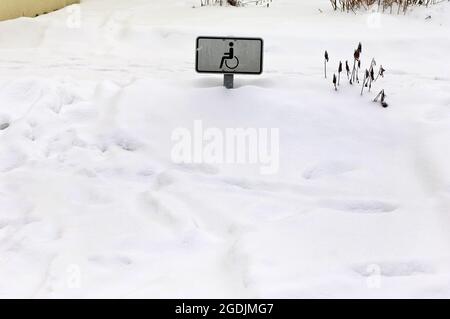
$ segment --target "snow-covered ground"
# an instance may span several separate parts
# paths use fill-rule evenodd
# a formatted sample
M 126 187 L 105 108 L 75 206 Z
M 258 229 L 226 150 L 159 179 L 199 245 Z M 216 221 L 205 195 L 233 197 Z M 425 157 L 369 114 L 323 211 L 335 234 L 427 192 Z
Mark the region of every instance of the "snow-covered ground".
M 82 4 L 33 19 L 24 18 L 0 22 L 0 215 L 0 297 L 68 298 L 73 297 L 136 297 L 153 298 L 202 297 L 311 298 L 354 297 L 450 297 L 450 3 L 415 10 L 408 15 L 344 14 L 332 11 L 328 0 L 274 0 L 271 8 L 192 8 L 199 0 L 83 0 Z M 191 130 L 199 119 L 206 128 L 279 128 L 279 172 L 262 176 L 256 164 L 176 164 L 171 157 L 173 131 L 180 126 Z M 195 39 L 198 35 L 259 36 L 265 39 L 265 73 L 260 76 L 237 76 L 235 90 L 223 89 L 221 76 L 194 73 Z M 337 93 L 323 75 L 323 50 L 330 52 L 329 78 L 340 60 L 351 59 L 355 46 L 362 41 L 364 67 L 374 58 L 387 69 L 385 78 L 377 81 L 371 93 L 359 96 L 360 87 L 352 87 L 344 80 Z M 384 87 L 390 107 L 385 109 L 370 101 Z

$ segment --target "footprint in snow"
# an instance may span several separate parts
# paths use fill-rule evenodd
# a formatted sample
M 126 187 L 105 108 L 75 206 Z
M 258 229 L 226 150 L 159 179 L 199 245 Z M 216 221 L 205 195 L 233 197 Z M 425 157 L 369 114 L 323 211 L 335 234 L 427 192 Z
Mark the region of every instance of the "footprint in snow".
M 10 120 L 9 116 L 4 114 L 0 114 L 0 131 L 5 130 L 10 126 Z
M 101 152 L 105 152 L 109 150 L 111 146 L 115 146 L 127 152 L 134 152 L 140 149 L 144 145 L 138 139 L 131 136 L 121 131 L 117 131 L 109 134 L 101 135 L 96 145 Z
M 136 151 L 141 148 L 143 144 L 136 138 L 120 130 L 113 132 L 113 134 L 109 138 L 112 143 L 123 150 L 128 152 L 132 152 Z
M 303 178 L 310 180 L 323 178 L 325 177 L 338 175 L 352 171 L 355 169 L 354 166 L 345 162 L 334 161 L 330 162 L 326 162 L 315 165 L 305 170 L 302 174 Z
M 320 201 L 319 204 L 322 207 L 343 212 L 365 214 L 372 214 L 389 213 L 394 211 L 399 207 L 393 204 L 381 201 L 375 200 L 339 200 L 329 199 Z
M 367 277 L 376 275 L 388 277 L 399 277 L 419 275 L 429 274 L 433 274 L 435 271 L 433 266 L 429 264 L 419 261 L 406 261 L 404 262 L 379 262 L 360 264 L 353 267 L 353 270 L 362 276 Z
M 132 152 L 136 151 L 140 148 L 141 144 L 136 140 L 132 138 L 127 138 L 122 136 L 116 139 L 115 140 L 115 144 L 123 150 L 128 152 Z
M 175 177 L 169 172 L 165 171 L 156 175 L 153 186 L 152 188 L 157 191 L 165 188 L 168 187 L 176 182 Z

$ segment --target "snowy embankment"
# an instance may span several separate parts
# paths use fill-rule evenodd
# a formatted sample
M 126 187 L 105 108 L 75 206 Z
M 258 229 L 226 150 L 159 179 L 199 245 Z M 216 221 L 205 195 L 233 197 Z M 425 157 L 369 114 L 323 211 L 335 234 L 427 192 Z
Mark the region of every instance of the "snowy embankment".
M 450 297 L 450 76 L 448 67 L 450 6 L 446 3 L 430 9 L 419 8 L 408 16 L 334 13 L 326 1 L 274 0 L 272 8 L 192 8 L 194 1 L 86 0 L 80 5 L 34 19 L 24 18 L 0 23 L 0 148 L 0 297 Z M 279 173 L 261 176 L 256 165 L 176 164 L 171 160 L 172 132 L 180 126 L 192 130 L 197 119 L 207 128 L 280 128 Z M 197 35 L 259 36 L 265 38 L 265 73 L 261 76 L 237 76 L 235 90 L 224 90 L 221 77 L 194 73 L 194 42 Z M 350 60 L 357 42 L 363 41 L 363 66 L 373 57 L 387 69 L 386 78 L 376 82 L 372 92 L 359 97 L 360 88 L 343 83 L 337 93 L 323 76 L 323 51 L 330 51 L 330 73 L 336 69 L 340 58 Z M 384 110 L 370 100 L 384 87 L 390 107 Z

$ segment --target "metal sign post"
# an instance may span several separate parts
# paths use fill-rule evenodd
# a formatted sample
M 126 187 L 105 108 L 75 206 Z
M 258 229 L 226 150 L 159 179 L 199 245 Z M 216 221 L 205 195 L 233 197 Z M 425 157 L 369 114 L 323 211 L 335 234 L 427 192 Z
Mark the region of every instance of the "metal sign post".
M 258 75 L 263 73 L 263 40 L 259 38 L 214 37 L 198 37 L 196 45 L 196 71 L 200 73 L 211 73 L 224 74 L 224 86 L 230 89 L 234 87 L 234 74 L 253 74 Z
M 232 74 L 224 74 L 224 87 L 228 88 L 226 89 L 230 89 L 234 88 L 234 75 Z

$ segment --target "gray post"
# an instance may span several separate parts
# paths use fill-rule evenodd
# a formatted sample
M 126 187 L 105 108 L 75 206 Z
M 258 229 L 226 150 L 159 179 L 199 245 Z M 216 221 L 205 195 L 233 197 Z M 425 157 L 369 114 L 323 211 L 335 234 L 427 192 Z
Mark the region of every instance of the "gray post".
M 227 89 L 231 89 L 234 88 L 234 74 L 224 74 L 224 85 Z

